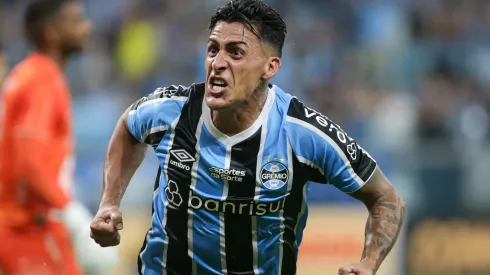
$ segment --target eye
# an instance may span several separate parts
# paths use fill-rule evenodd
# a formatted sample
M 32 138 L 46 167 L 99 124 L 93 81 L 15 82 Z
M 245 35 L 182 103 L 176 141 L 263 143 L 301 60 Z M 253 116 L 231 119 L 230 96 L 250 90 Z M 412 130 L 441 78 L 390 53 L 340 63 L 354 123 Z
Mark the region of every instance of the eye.
M 216 55 L 219 51 L 217 47 L 215 46 L 209 46 L 208 49 L 208 55 L 212 56 Z
M 244 52 L 240 49 L 233 49 L 232 51 L 231 49 L 231 54 L 234 58 L 238 58 L 243 56 Z

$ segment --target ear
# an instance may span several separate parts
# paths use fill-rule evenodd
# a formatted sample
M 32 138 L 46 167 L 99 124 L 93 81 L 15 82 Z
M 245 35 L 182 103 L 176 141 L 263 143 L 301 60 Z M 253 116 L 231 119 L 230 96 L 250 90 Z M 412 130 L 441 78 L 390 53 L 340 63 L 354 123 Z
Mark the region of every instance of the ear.
M 265 72 L 262 77 L 265 80 L 269 80 L 274 77 L 281 67 L 281 59 L 278 57 L 269 57 L 268 60 L 265 65 L 266 66 L 265 71 Z

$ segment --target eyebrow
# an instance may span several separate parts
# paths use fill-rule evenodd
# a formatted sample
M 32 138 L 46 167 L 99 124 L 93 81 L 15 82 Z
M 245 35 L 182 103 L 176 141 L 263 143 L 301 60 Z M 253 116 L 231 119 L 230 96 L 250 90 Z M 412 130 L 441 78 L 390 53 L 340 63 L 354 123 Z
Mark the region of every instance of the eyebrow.
M 243 45 L 248 46 L 248 44 L 244 41 L 232 41 L 225 44 L 227 45 L 225 46 L 230 47 L 239 45 Z M 216 43 L 214 44 L 219 44 L 217 40 L 212 38 L 209 38 L 208 40 L 208 44 L 210 42 Z

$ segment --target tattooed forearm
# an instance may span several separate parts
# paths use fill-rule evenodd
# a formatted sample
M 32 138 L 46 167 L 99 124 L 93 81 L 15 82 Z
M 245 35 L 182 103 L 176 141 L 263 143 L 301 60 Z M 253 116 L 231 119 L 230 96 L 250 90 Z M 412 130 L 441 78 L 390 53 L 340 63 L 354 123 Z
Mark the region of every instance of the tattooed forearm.
M 367 261 L 373 265 L 373 270 L 377 270 L 386 256 L 391 250 L 397 239 L 404 219 L 405 203 L 401 197 L 397 195 L 380 197 L 369 209 L 369 217 L 367 222 L 365 231 L 366 239 L 361 261 Z

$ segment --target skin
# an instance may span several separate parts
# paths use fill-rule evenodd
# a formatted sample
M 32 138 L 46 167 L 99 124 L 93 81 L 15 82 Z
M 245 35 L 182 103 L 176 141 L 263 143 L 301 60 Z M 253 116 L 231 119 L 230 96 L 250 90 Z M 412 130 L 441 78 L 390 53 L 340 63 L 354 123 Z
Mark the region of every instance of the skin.
M 67 60 L 72 54 L 80 52 L 85 48 L 92 30 L 92 23 L 84 16 L 82 4 L 77 1 L 71 1 L 64 4 L 57 15 L 43 22 L 44 25 L 40 31 L 42 31 L 42 37 L 41 41 L 37 41 L 36 47 L 38 51 L 44 53 L 52 58 L 62 67 L 64 66 Z
M 248 129 L 258 117 L 264 105 L 267 95 L 266 91 L 269 80 L 277 73 L 281 66 L 281 62 L 276 52 L 268 44 L 261 41 L 246 27 L 239 23 L 218 22 L 210 34 L 207 47 L 207 54 L 205 62 L 206 74 L 206 83 L 205 100 L 210 109 L 214 124 L 222 133 L 231 136 Z M 140 143 L 133 138 L 127 127 L 127 118 L 129 110 L 127 110 L 120 119 L 110 142 L 105 162 L 103 182 L 103 194 L 99 210 L 91 226 L 91 237 L 103 247 L 118 245 L 120 241 L 119 232 L 123 227 L 122 215 L 119 209 L 122 198 L 131 178 L 145 157 L 147 145 Z M 339 268 L 339 274 L 371 275 L 375 273 L 395 242 L 400 230 L 404 215 L 404 203 L 397 191 L 378 169 L 367 184 L 351 195 L 365 204 L 370 214 L 367 222 L 365 248 L 360 262 L 346 264 Z M 217 89 L 212 87 L 212 83 L 217 78 L 226 82 L 226 89 Z
M 266 91 L 268 82 L 278 71 L 281 66 L 281 61 L 272 47 L 262 42 L 243 24 L 219 22 L 212 31 L 209 38 L 207 48 L 207 54 L 205 62 L 206 74 L 206 102 L 212 111 L 213 122 L 220 131 L 230 136 L 241 132 L 250 127 L 259 116 L 267 96 Z M 218 92 L 213 89 L 211 84 L 214 77 L 222 78 L 228 86 L 223 90 Z
M 351 196 L 364 203 L 368 210 L 369 214 L 365 230 L 365 243 L 364 248 L 360 262 L 348 263 L 339 268 L 339 275 L 371 275 L 375 274 L 382 262 L 391 250 L 397 239 L 401 229 L 404 218 L 405 210 L 405 202 L 393 185 L 389 181 L 384 175 L 380 169 L 378 168 L 370 180 L 359 190 L 351 194 Z

